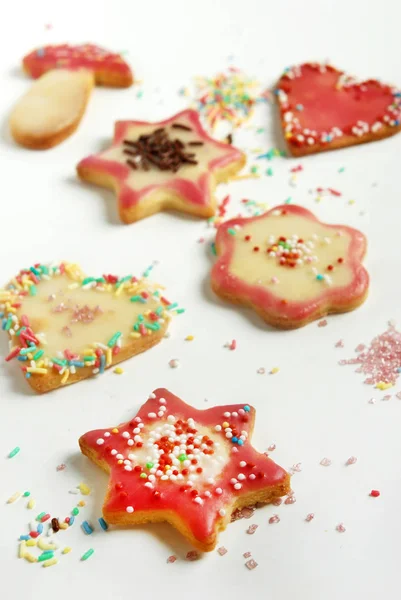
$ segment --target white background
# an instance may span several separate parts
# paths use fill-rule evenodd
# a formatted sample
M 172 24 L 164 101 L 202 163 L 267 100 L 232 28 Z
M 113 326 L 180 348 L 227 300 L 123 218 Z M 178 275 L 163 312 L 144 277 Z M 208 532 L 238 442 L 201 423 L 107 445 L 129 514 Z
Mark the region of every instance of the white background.
M 140 273 L 154 260 L 160 261 L 153 278 L 167 286 L 169 296 L 188 310 L 171 324 L 171 337 L 152 350 L 123 364 L 123 376 L 108 372 L 99 380 L 91 380 L 42 396 L 33 395 L 14 365 L 0 364 L 0 563 L 2 594 L 9 599 L 30 598 L 188 598 L 251 597 L 265 600 L 362 598 L 366 600 L 397 594 L 401 537 L 400 498 L 401 402 L 393 396 L 401 387 L 393 388 L 390 402 L 380 401 L 384 394 L 367 386 L 351 366 L 340 367 L 337 360 L 354 356 L 354 348 L 385 330 L 388 319 L 401 320 L 400 292 L 401 206 L 399 175 L 401 135 L 382 142 L 304 159 L 277 159 L 271 163 L 275 176 L 238 182 L 218 188 L 219 199 L 231 193 L 230 215 L 236 215 L 243 197 L 273 205 L 288 198 L 315 211 L 320 219 L 359 227 L 369 238 L 369 252 L 365 263 L 372 277 L 369 299 L 357 312 L 330 318 L 325 329 L 314 324 L 288 333 L 268 329 L 251 312 L 219 302 L 209 290 L 212 232 L 204 221 L 175 214 L 161 214 L 129 226 L 119 223 L 113 193 L 77 182 L 74 169 L 77 162 L 109 141 L 115 119 L 162 119 L 185 107 L 188 101 L 177 92 L 197 75 L 213 76 L 232 63 L 259 78 L 264 86 L 272 86 L 284 67 L 301 61 L 330 59 L 337 66 L 362 77 L 376 77 L 401 86 L 401 63 L 398 2 L 314 1 L 146 2 L 46 2 L 38 0 L 3 6 L 0 63 L 0 112 L 3 123 L 1 141 L 0 281 L 4 283 L 20 269 L 38 261 L 67 260 L 80 262 L 87 274 Z M 83 480 L 94 490 L 81 514 L 96 524 L 108 478 L 78 452 L 77 438 L 89 429 L 116 424 L 131 417 L 151 390 L 163 385 L 197 407 L 248 401 L 258 409 L 254 445 L 263 451 L 272 441 L 278 445 L 271 457 L 287 468 L 301 461 L 303 470 L 291 480 L 297 501 L 294 505 L 262 508 L 251 520 L 234 523 L 219 538 L 229 552 L 221 558 L 215 551 L 193 564 L 184 560 L 188 545 L 167 524 L 105 533 L 98 529 L 88 538 L 77 525 L 58 535 L 61 545 L 68 544 L 74 549 L 50 570 L 17 559 L 17 539 L 37 513 L 44 510 L 63 518 L 80 498 L 67 492 Z M 95 42 L 125 54 L 143 85 L 125 90 L 95 89 L 79 130 L 63 144 L 47 152 L 33 152 L 14 146 L 7 130 L 7 113 L 32 82 L 19 70 L 21 56 L 38 45 L 63 42 Z M 264 104 L 250 128 L 234 137 L 239 147 L 268 149 L 277 145 L 272 107 Z M 38 506 L 30 514 L 23 501 L 6 506 L 8 496 L 29 489 Z M 325 198 L 318 205 L 308 190 L 318 186 L 338 188 L 344 196 Z M 289 168 L 300 163 L 305 167 L 294 188 L 289 186 Z M 252 573 L 245 568 L 242 554 L 249 549 L 259 565 Z M 86 563 L 78 559 L 91 546 L 96 552 Z M 239 347 L 233 353 L 223 345 L 234 337 Z M 250 523 L 260 524 L 253 537 L 244 533 Z M 22 452 L 12 460 L 5 457 L 18 444 Z M 282 522 L 270 526 L 267 519 L 278 512 Z M 359 457 L 356 465 L 343 466 L 350 454 Z M 0 353 L 5 356 L 7 346 L 4 334 L 0 340 Z M 333 461 L 329 468 L 318 464 L 325 455 Z M 372 487 L 382 491 L 378 499 L 368 497 Z M 179 358 L 180 368 L 170 369 L 169 359 Z M 341 521 L 347 529 L 342 535 L 334 528 Z M 180 559 L 174 564 L 165 563 L 171 553 Z M 344 338 L 344 349 L 333 347 L 338 338 Z M 316 513 L 311 524 L 304 521 L 308 512 Z M 66 462 L 67 470 L 56 472 L 57 464 Z M 281 369 L 275 376 L 267 373 L 273 366 Z M 266 367 L 266 375 L 257 375 L 258 367 Z M 183 341 L 187 334 L 196 336 L 193 342 Z M 267 130 L 257 136 L 257 123 Z

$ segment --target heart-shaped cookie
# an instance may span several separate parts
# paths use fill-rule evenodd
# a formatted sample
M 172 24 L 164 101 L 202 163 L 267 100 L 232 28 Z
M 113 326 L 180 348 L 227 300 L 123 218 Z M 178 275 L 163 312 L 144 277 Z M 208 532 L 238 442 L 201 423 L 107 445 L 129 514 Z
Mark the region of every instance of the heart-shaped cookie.
M 401 129 L 401 91 L 372 79 L 361 82 L 326 64 L 306 63 L 299 66 L 287 68 L 279 81 L 275 92 L 279 102 L 283 132 L 292 156 L 300 156 L 377 140 L 393 135 Z
M 167 329 L 171 312 L 178 306 L 169 302 L 160 291 L 160 286 L 150 283 L 146 278 L 138 279 L 130 275 L 120 278 L 114 275 L 104 275 L 100 277 L 86 277 L 77 265 L 64 262 L 55 266 L 38 264 L 23 270 L 0 292 L 0 315 L 2 319 L 2 328 L 10 337 L 10 349 L 6 361 L 13 359 L 17 360 L 26 379 L 37 392 L 45 392 L 103 372 L 113 365 L 146 350 L 161 341 Z

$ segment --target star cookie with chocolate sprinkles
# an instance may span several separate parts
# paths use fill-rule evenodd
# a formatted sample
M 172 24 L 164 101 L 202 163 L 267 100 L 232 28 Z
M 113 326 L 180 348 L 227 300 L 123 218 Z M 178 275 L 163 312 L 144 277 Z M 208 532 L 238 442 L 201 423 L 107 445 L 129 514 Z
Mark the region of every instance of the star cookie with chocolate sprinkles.
M 194 546 L 203 551 L 211 551 L 216 545 L 219 531 L 225 529 L 236 509 L 259 503 L 269 503 L 290 492 L 290 478 L 286 471 L 252 447 L 251 440 L 256 410 L 247 404 L 220 406 L 205 410 L 196 410 L 165 389 L 158 389 L 153 392 L 134 418 L 118 427 L 94 430 L 83 435 L 79 441 L 81 452 L 111 475 L 103 508 L 104 519 L 111 524 L 129 525 L 167 521 L 182 533 Z
M 185 110 L 164 121 L 155 123 L 136 121 L 118 121 L 115 125 L 114 137 L 111 147 L 99 154 L 90 156 L 82 160 L 77 167 L 78 174 L 81 179 L 114 190 L 117 196 L 120 217 L 123 222 L 131 223 L 163 210 L 173 209 L 203 217 L 213 216 L 216 209 L 215 188 L 218 183 L 227 181 L 237 173 L 245 164 L 246 158 L 242 152 L 230 145 L 213 139 L 203 129 L 197 112 L 193 110 Z

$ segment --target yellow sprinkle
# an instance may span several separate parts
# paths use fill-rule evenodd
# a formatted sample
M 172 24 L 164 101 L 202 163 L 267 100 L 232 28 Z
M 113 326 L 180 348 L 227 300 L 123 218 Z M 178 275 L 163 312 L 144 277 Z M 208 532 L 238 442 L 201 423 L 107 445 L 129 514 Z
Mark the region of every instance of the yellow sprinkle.
M 141 337 L 141 335 L 137 332 L 131 332 L 130 334 L 130 338 L 131 337 L 136 339 Z
M 279 372 L 279 368 L 277 367 L 273 367 L 275 368 L 271 369 L 270 373 L 273 374 L 275 374 Z
M 125 286 L 124 282 L 123 284 L 122 284 L 116 289 L 115 296 L 120 296 L 122 291 Z
M 185 341 L 192 341 L 194 340 L 194 336 L 193 335 L 189 335 L 185 337 Z
M 28 552 L 25 552 L 24 557 L 27 560 L 32 563 L 33 563 L 37 562 L 37 558 Z
M 27 356 L 28 359 L 31 360 L 33 359 L 33 357 L 32 353 L 28 353 Z
M 20 542 L 19 547 L 19 558 L 24 558 L 26 550 L 26 543 L 24 540 Z
M 56 550 L 58 546 L 55 544 L 51 542 L 46 542 L 44 538 L 39 538 L 37 541 L 37 543 L 38 547 L 42 550 Z
M 106 366 L 110 366 L 112 363 L 112 352 L 111 348 L 108 348 L 106 352 Z
M 64 530 L 68 528 L 68 524 L 64 522 L 63 522 L 59 523 L 59 525 L 60 529 Z
M 351 205 L 355 204 L 355 200 L 350 200 L 349 199 L 348 204 Z
M 79 287 L 79 284 L 77 283 L 73 283 L 68 285 L 68 289 L 75 289 Z
M 394 385 L 392 383 L 388 383 L 381 381 L 375 385 L 375 388 L 382 390 L 385 390 L 390 388 Z
M 28 509 L 33 509 L 35 507 L 36 503 L 36 501 L 32 498 L 28 501 L 27 506 Z
M 27 370 L 28 373 L 37 374 L 47 374 L 48 370 L 44 368 L 28 367 Z
M 36 546 L 37 544 L 37 540 L 33 539 L 30 539 L 26 541 L 26 545 L 29 546 Z
M 260 175 L 259 175 L 255 173 L 247 173 L 249 174 L 240 175 L 232 177 L 231 176 L 231 180 L 241 180 L 253 178 L 253 179 L 260 178 Z
M 53 558 L 49 560 L 43 562 L 43 567 L 49 567 L 54 565 L 58 563 L 58 562 L 57 558 Z
M 16 313 L 16 309 L 10 306 L 7 310 L 8 313 L 14 313 L 14 314 Z
M 67 546 L 62 550 L 62 554 L 69 554 L 67 553 L 71 552 L 71 547 Z
M 119 374 L 123 374 L 124 372 L 124 371 L 121 367 L 117 367 L 114 369 L 114 373 Z
M 112 433 L 118 433 L 119 432 L 118 428 L 114 428 L 110 431 L 112 431 Z
M 90 487 L 86 484 L 84 483 L 80 483 L 78 487 L 82 495 L 89 495 L 91 491 Z
M 119 463 L 117 464 L 123 464 L 123 460 L 121 459 L 120 458 L 117 462 Z
M 83 354 L 86 356 L 93 356 L 93 349 L 89 348 L 85 348 L 87 349 L 84 349 Z
M 222 423 L 222 427 L 225 428 L 229 427 L 229 423 L 226 421 Z
M 79 501 L 77 505 L 80 507 L 82 507 L 86 506 L 86 505 L 85 501 L 81 500 L 82 501 Z
M 70 374 L 70 370 L 68 369 L 66 369 L 61 380 L 61 384 L 65 384 L 66 383 L 68 379 Z
M 36 365 L 37 368 L 42 368 L 44 366 L 48 366 L 47 364 L 45 365 L 45 361 L 43 360 L 41 360 L 37 362 Z
M 7 500 L 7 504 L 9 504 L 13 503 L 20 498 L 21 494 L 21 492 L 17 491 Z

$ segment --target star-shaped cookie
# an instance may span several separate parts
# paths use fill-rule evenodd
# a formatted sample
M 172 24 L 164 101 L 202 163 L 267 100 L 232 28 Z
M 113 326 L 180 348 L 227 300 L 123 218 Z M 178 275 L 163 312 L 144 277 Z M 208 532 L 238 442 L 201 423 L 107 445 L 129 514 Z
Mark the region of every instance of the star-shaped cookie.
M 401 128 L 401 90 L 373 79 L 361 82 L 328 64 L 306 63 L 298 66 L 287 68 L 278 83 L 275 92 L 279 102 L 282 127 L 288 147 L 292 155 L 300 156 L 377 140 L 396 134 Z
M 203 129 L 197 112 L 193 110 L 185 110 L 164 121 L 155 123 L 136 121 L 120 121 L 116 123 L 113 142 L 110 148 L 98 154 L 87 157 L 78 164 L 77 170 L 81 179 L 112 189 L 116 192 L 121 220 L 126 223 L 134 222 L 162 210 L 174 209 L 203 217 L 214 216 L 216 205 L 214 191 L 217 183 L 226 182 L 242 168 L 246 161 L 245 155 L 239 150 L 228 144 L 214 140 Z
M 79 441 L 82 452 L 111 475 L 103 508 L 104 517 L 108 523 L 126 525 L 167 521 L 180 531 L 193 545 L 203 551 L 210 551 L 215 547 L 219 531 L 226 527 L 234 510 L 260 502 L 267 503 L 289 492 L 289 475 L 265 455 L 257 452 L 250 443 L 255 419 L 255 409 L 246 404 L 215 407 L 207 410 L 196 410 L 165 389 L 158 389 L 153 392 L 134 418 L 118 427 L 98 429 L 84 434 Z
M 218 259 L 212 269 L 211 286 L 219 296 L 232 302 L 252 307 L 266 322 L 278 328 L 289 329 L 300 327 L 327 314 L 345 312 L 355 309 L 364 301 L 368 293 L 369 277 L 361 263 L 366 250 L 366 237 L 358 230 L 342 225 L 329 225 L 321 222 L 309 211 L 297 205 L 286 205 L 277 207 L 262 215 L 251 218 L 237 218 L 226 222 L 219 227 L 216 238 L 216 250 Z
M 21 270 L 0 293 L 0 314 L 2 329 L 10 336 L 10 349 L 5 361 L 16 360 L 31 387 L 41 393 L 102 373 L 108 368 L 157 344 L 164 337 L 171 316 L 178 304 L 171 304 L 164 296 L 160 286 L 150 283 L 146 278 L 138 279 L 130 275 L 120 278 L 114 275 L 104 275 L 98 278 L 85 276 L 77 265 L 64 262 L 57 265 L 36 264 L 29 268 Z

